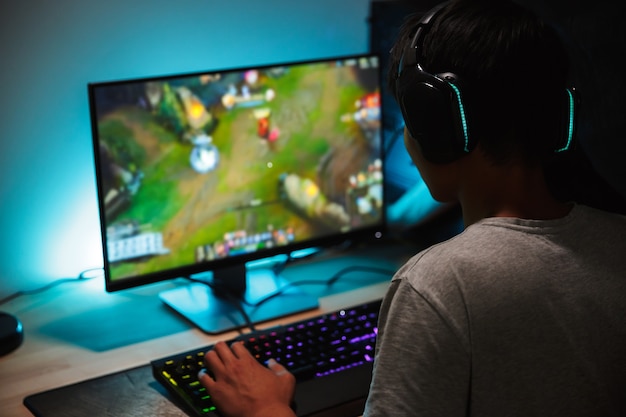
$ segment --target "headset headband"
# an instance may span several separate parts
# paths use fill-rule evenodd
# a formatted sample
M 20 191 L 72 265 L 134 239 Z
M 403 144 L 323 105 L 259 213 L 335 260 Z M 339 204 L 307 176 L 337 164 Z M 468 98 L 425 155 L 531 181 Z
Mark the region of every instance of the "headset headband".
M 417 25 L 415 34 L 413 37 L 411 42 L 405 49 L 400 60 L 397 76 L 399 76 L 404 67 L 417 67 L 423 71 L 420 61 L 422 54 L 423 39 L 425 35 L 431 28 L 436 16 L 448 5 L 447 1 L 436 6 L 424 15 Z
M 422 65 L 424 38 L 431 29 L 436 19 L 451 2 L 447 1 L 436 6 L 423 15 L 416 27 L 415 33 L 400 57 L 396 74 L 396 97 L 401 110 L 406 127 L 411 137 L 415 139 L 419 145 L 424 158 L 434 163 L 446 163 L 451 162 L 471 152 L 476 147 L 476 138 L 471 133 L 472 120 L 468 122 L 462 94 L 463 90 L 463 80 L 454 73 L 448 72 L 433 74 L 428 72 Z M 563 106 L 563 115 L 560 119 L 561 128 L 552 148 L 553 152 L 562 152 L 572 148 L 574 141 L 576 114 L 578 103 L 576 92 L 567 88 Z

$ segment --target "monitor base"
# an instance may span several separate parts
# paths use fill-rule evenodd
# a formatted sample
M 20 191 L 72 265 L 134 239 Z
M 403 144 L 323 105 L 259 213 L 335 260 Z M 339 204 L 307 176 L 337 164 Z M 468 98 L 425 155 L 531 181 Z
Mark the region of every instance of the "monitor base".
M 209 285 L 196 282 L 177 288 L 161 292 L 159 296 L 163 302 L 203 331 L 209 334 L 217 334 L 246 327 L 255 324 L 317 308 L 319 304 L 317 298 L 310 295 L 293 286 L 287 288 L 277 296 L 272 298 L 258 306 L 254 306 L 255 303 L 289 284 L 286 280 L 275 275 L 272 270 L 257 269 L 247 271 L 249 285 L 246 286 L 243 298 L 248 303 L 239 301 L 239 306 L 233 301 L 217 295 Z M 247 318 L 242 314 L 242 308 Z

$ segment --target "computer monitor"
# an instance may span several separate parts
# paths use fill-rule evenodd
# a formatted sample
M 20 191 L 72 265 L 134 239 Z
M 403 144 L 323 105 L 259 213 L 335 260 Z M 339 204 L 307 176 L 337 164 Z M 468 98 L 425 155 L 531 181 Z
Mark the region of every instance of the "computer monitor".
M 161 293 L 162 300 L 206 332 L 217 333 L 316 307 L 318 300 L 293 286 L 263 304 L 258 302 L 285 285 L 272 269 L 250 268 L 251 262 L 312 247 L 323 248 L 350 240 L 380 237 L 385 225 L 379 58 L 372 54 L 193 73 L 90 83 L 88 87 L 100 215 L 106 291 L 114 291 L 180 277 L 194 278 L 193 282 Z

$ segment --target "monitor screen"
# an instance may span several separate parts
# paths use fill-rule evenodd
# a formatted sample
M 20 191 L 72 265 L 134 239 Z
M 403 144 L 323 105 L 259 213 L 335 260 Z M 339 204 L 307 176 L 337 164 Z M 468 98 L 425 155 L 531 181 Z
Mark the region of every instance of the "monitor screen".
M 88 84 L 103 247 L 106 289 L 112 291 L 202 272 L 242 266 L 252 260 L 312 246 L 324 246 L 359 237 L 378 235 L 385 224 L 379 61 L 376 54 L 338 58 Z

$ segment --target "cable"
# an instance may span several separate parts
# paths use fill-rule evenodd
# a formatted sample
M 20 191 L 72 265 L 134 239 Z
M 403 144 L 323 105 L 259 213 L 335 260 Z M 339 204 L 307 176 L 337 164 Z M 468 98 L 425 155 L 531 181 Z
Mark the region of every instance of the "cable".
M 230 304 L 238 310 L 242 317 L 245 325 L 250 331 L 256 331 L 256 327 L 245 310 L 243 306 L 244 302 L 238 297 L 222 289 L 218 288 L 210 282 L 194 278 L 190 276 L 184 276 L 183 278 L 189 281 L 196 283 L 202 284 L 208 287 L 221 297 L 226 299 Z
M 396 270 L 394 270 L 383 268 L 374 267 L 366 266 L 350 266 L 340 270 L 331 277 L 328 281 L 328 285 L 332 285 L 341 278 L 341 276 L 351 272 L 358 271 L 371 272 L 383 274 L 391 275 L 395 274 Z
M 88 275 L 91 271 L 103 270 L 99 267 L 87 269 L 79 273 L 77 277 L 71 278 L 66 278 L 58 279 L 38 288 L 30 290 L 24 290 L 18 291 L 0 300 L 0 305 L 1 305 L 21 296 L 32 295 L 46 291 L 61 284 L 69 282 L 74 282 L 93 279 L 101 275 L 89 276 Z
M 279 296 L 289 289 L 293 287 L 304 285 L 323 285 L 330 286 L 337 282 L 342 276 L 352 272 L 361 271 L 378 273 L 388 275 L 393 275 L 396 270 L 366 266 L 351 266 L 341 269 L 326 280 L 302 280 L 288 283 L 265 297 L 253 303 L 230 294 L 226 291 L 220 291 L 210 282 L 197 279 L 187 276 L 183 278 L 193 282 L 203 284 L 225 297 L 234 307 L 238 309 L 243 318 L 246 327 L 251 331 L 256 331 L 254 324 L 246 312 L 244 306 L 256 308 L 271 300 Z M 278 268 L 274 267 L 271 269 L 275 272 L 284 269 L 284 266 Z M 291 261 L 289 257 L 284 263 L 285 264 Z
M 245 300 L 214 285 L 210 282 L 194 278 L 190 276 L 185 276 L 184 278 L 195 283 L 199 283 L 207 286 L 220 296 L 225 299 L 234 307 L 238 310 L 242 317 L 244 322 L 244 327 L 248 328 L 252 332 L 256 331 L 256 327 L 245 310 L 244 305 L 251 306 L 253 305 Z M 285 269 L 288 264 L 315 256 L 320 252 L 319 248 L 314 247 L 288 253 L 283 261 L 273 263 L 273 265 L 269 268 L 277 277 Z
M 344 275 L 351 272 L 360 271 L 371 272 L 389 275 L 393 275 L 396 271 L 383 268 L 364 266 L 350 266 L 340 270 L 326 280 L 302 280 L 288 283 L 274 292 L 254 303 L 249 303 L 244 300 L 242 302 L 251 307 L 257 307 L 282 294 L 287 290 L 295 286 L 306 285 L 322 285 L 331 286 L 336 282 Z
M 282 262 L 277 262 L 270 268 L 276 276 L 280 275 L 285 268 L 290 264 L 294 262 L 303 260 L 311 258 L 318 255 L 321 249 L 313 247 L 315 248 L 310 248 L 288 253 L 286 259 Z
M 391 138 L 386 142 L 388 142 L 385 148 L 386 155 L 387 154 L 391 153 L 391 148 L 394 146 L 395 142 L 401 138 L 404 138 L 404 122 L 399 125 L 394 127 L 394 128 L 391 133 Z

